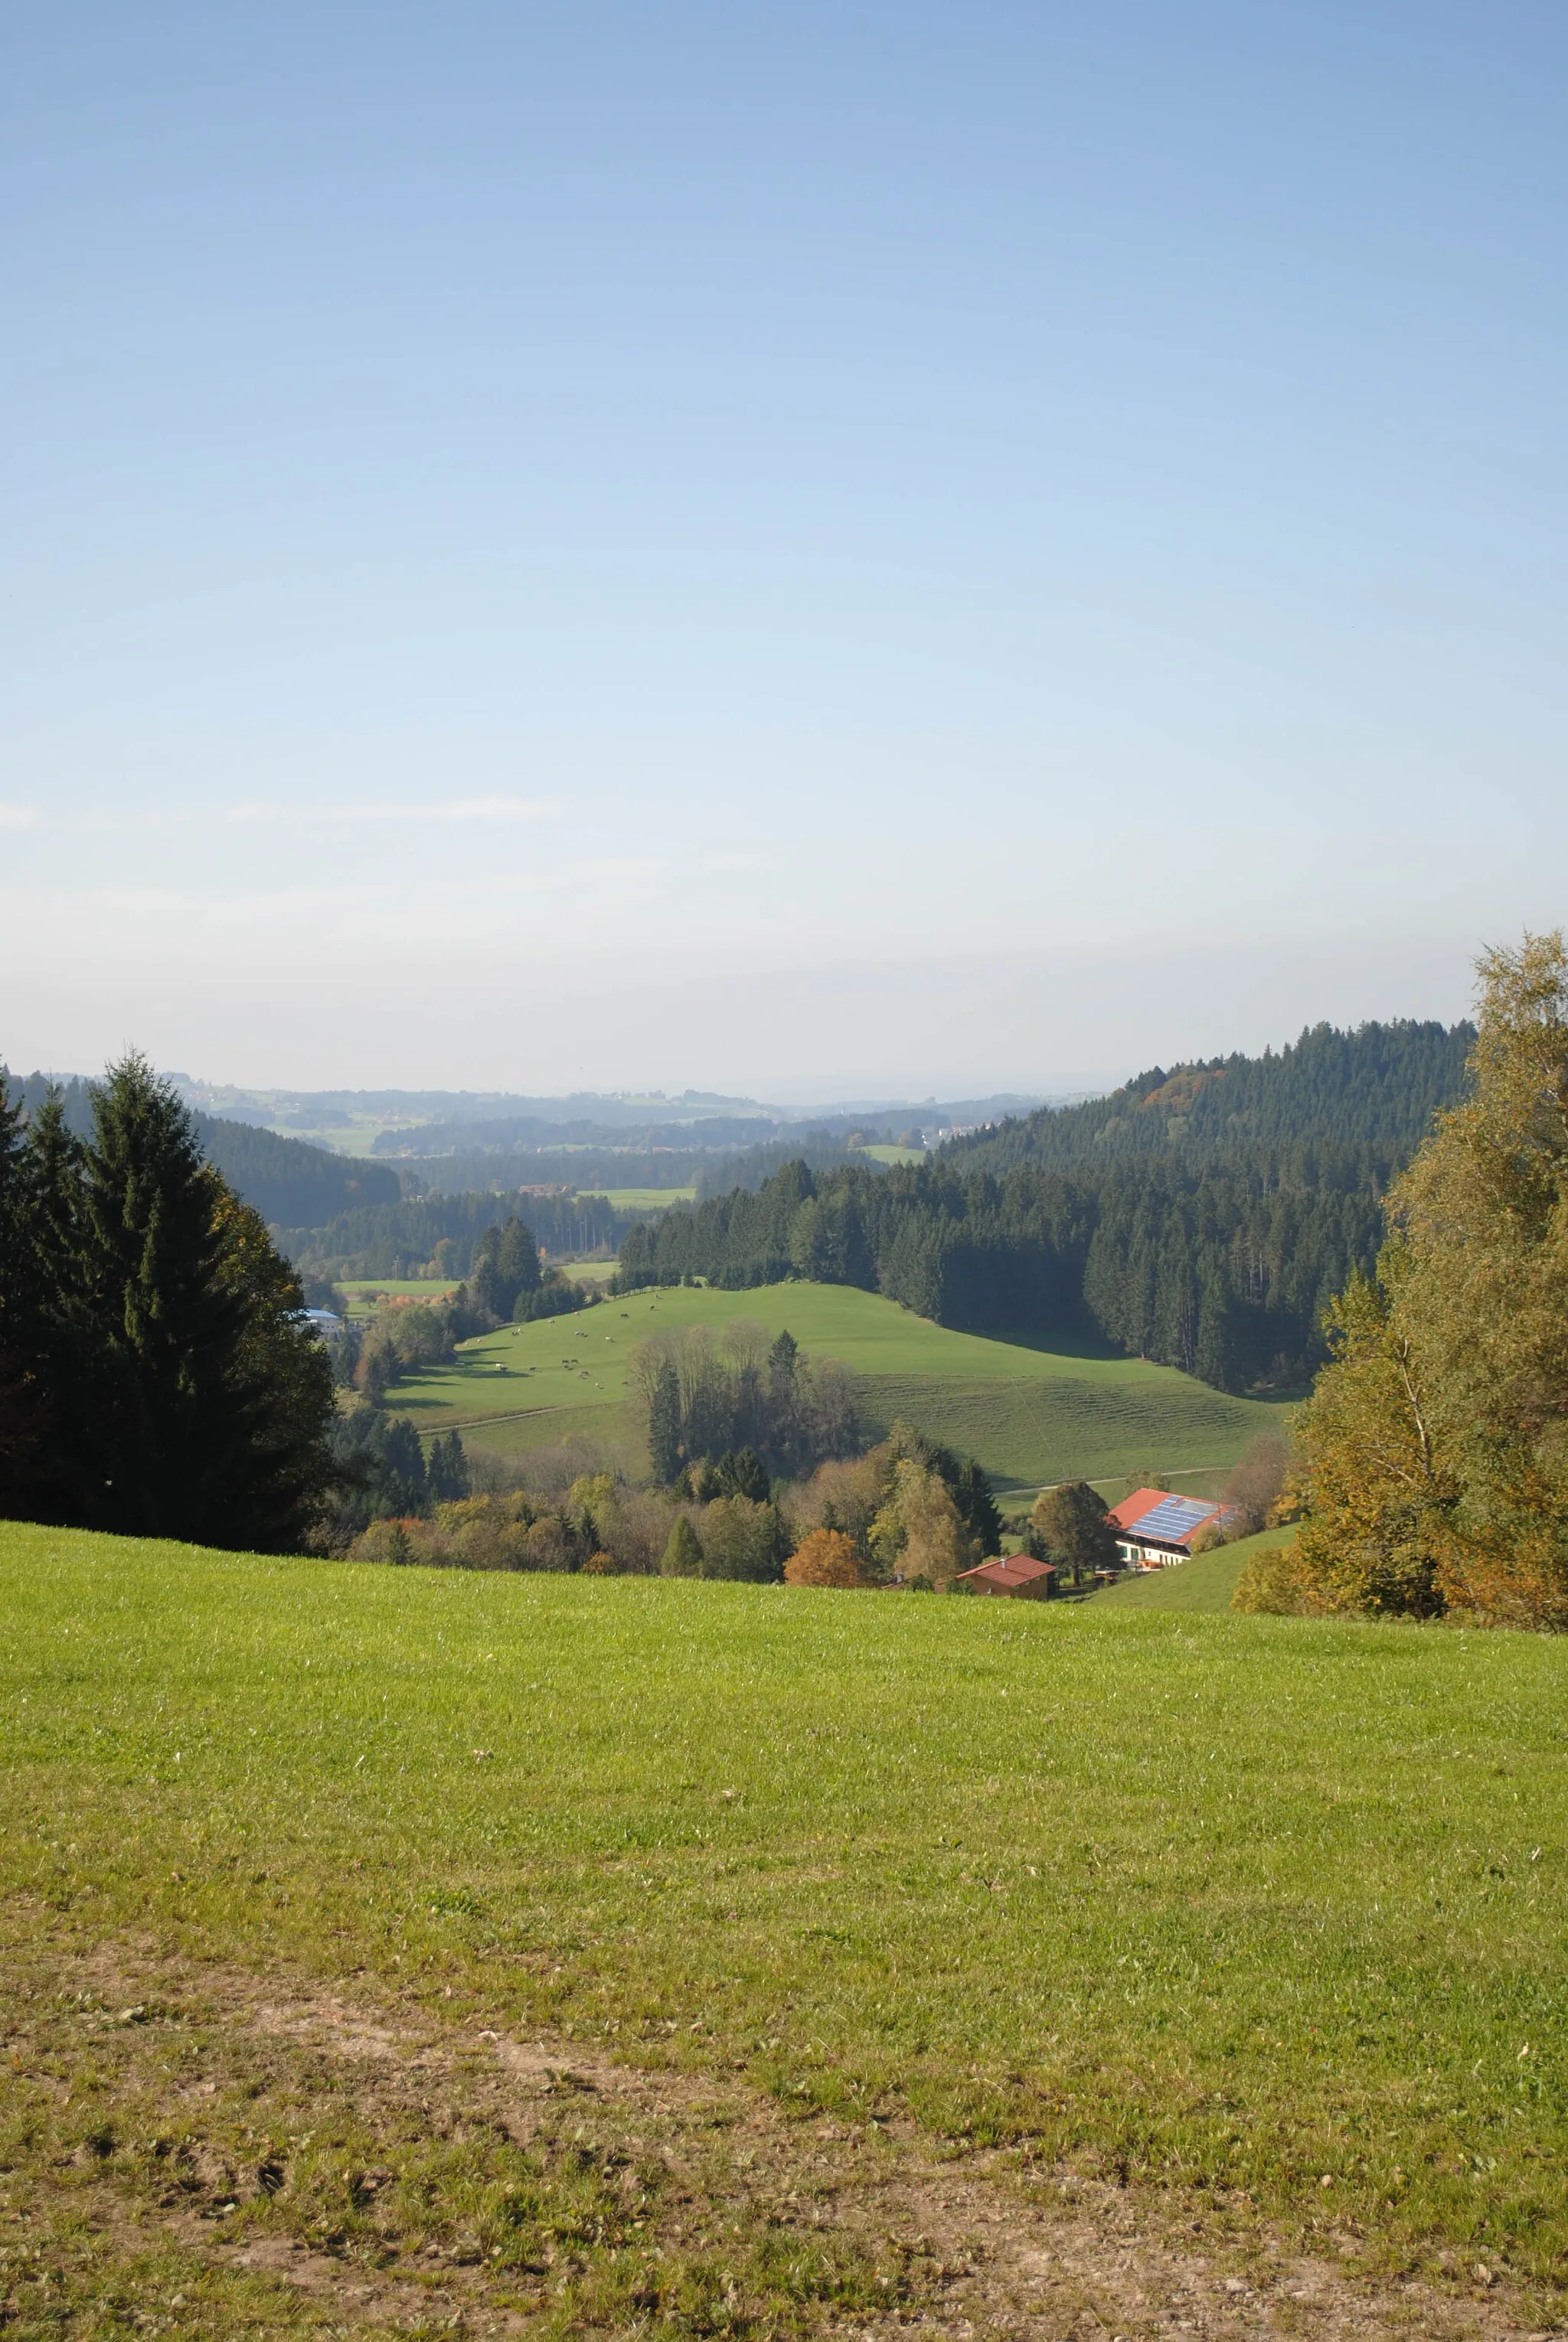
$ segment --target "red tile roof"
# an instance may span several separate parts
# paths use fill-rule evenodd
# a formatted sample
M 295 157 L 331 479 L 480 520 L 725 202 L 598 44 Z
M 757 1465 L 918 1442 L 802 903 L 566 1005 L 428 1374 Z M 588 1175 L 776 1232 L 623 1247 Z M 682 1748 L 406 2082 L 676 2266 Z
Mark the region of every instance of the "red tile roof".
M 1143 1487 L 1134 1492 L 1115 1506 L 1109 1509 L 1107 1517 L 1113 1525 L 1124 1530 L 1131 1529 L 1140 1517 L 1164 1501 L 1168 1492 L 1155 1488 Z
M 1178 1496 L 1165 1491 L 1142 1488 L 1108 1513 L 1108 1519 L 1122 1534 L 1136 1539 L 1145 1538 L 1165 1549 L 1190 1552 L 1198 1533 L 1230 1517 L 1224 1507 L 1212 1501 Z
M 1012 1556 L 994 1557 L 973 1568 L 960 1574 L 961 1580 L 974 1580 L 1001 1592 L 1013 1593 L 1035 1585 L 1042 1578 L 1056 1574 L 1056 1565 L 1041 1562 L 1025 1553 Z

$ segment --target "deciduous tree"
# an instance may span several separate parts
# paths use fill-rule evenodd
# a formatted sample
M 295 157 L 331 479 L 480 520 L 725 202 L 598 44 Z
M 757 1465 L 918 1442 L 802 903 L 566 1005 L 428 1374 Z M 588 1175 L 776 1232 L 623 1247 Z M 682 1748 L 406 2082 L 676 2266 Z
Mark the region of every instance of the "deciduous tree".
M 793 1586 L 852 1589 L 866 1585 L 870 1579 L 851 1539 L 840 1531 L 820 1528 L 809 1533 L 784 1565 L 784 1581 Z

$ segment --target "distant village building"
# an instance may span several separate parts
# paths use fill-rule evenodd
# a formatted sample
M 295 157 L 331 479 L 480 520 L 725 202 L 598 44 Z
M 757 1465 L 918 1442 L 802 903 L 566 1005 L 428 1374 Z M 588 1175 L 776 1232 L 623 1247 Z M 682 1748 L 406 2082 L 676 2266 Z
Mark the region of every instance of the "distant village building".
M 1219 1505 L 1147 1487 L 1139 1489 L 1108 1512 L 1108 1520 L 1116 1535 L 1120 1553 L 1125 1566 L 1142 1570 L 1166 1566 L 1191 1558 L 1194 1538 L 1208 1526 L 1224 1520 L 1225 1509 Z
M 1023 1553 L 988 1560 L 961 1574 L 957 1581 L 979 1595 L 1041 1599 L 1050 1599 L 1055 1566 Z

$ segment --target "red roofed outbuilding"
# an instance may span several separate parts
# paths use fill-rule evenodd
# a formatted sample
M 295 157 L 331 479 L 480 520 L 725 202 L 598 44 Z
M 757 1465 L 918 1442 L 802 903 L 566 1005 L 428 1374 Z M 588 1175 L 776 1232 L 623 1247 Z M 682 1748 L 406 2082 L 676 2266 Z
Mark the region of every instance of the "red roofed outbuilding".
M 1056 1566 L 1023 1553 L 1012 1556 L 994 1557 L 960 1575 L 956 1583 L 968 1586 L 975 1594 L 1039 1599 L 1049 1599 Z

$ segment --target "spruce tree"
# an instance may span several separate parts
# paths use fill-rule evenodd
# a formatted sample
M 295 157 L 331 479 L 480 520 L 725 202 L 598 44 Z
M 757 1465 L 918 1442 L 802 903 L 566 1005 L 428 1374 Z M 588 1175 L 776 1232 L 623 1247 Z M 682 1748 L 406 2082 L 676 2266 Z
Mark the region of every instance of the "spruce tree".
M 75 1517 L 102 1528 L 276 1551 L 298 1546 L 311 1525 L 332 1476 L 326 1440 L 335 1407 L 326 1351 L 302 1321 L 298 1279 L 272 1246 L 264 1225 L 205 1163 L 190 1117 L 171 1087 L 132 1054 L 94 1092 L 95 1128 L 82 1165 L 78 1291 L 60 1303 L 85 1412 L 62 1429 L 60 1446 Z
M 0 1516 L 26 1514 L 28 1494 L 36 1485 L 41 1464 L 43 1396 L 37 1371 L 40 1332 L 35 1256 L 31 1230 L 32 1196 L 28 1156 L 23 1140 L 21 1099 L 12 1103 L 4 1072 L 0 1070 Z

